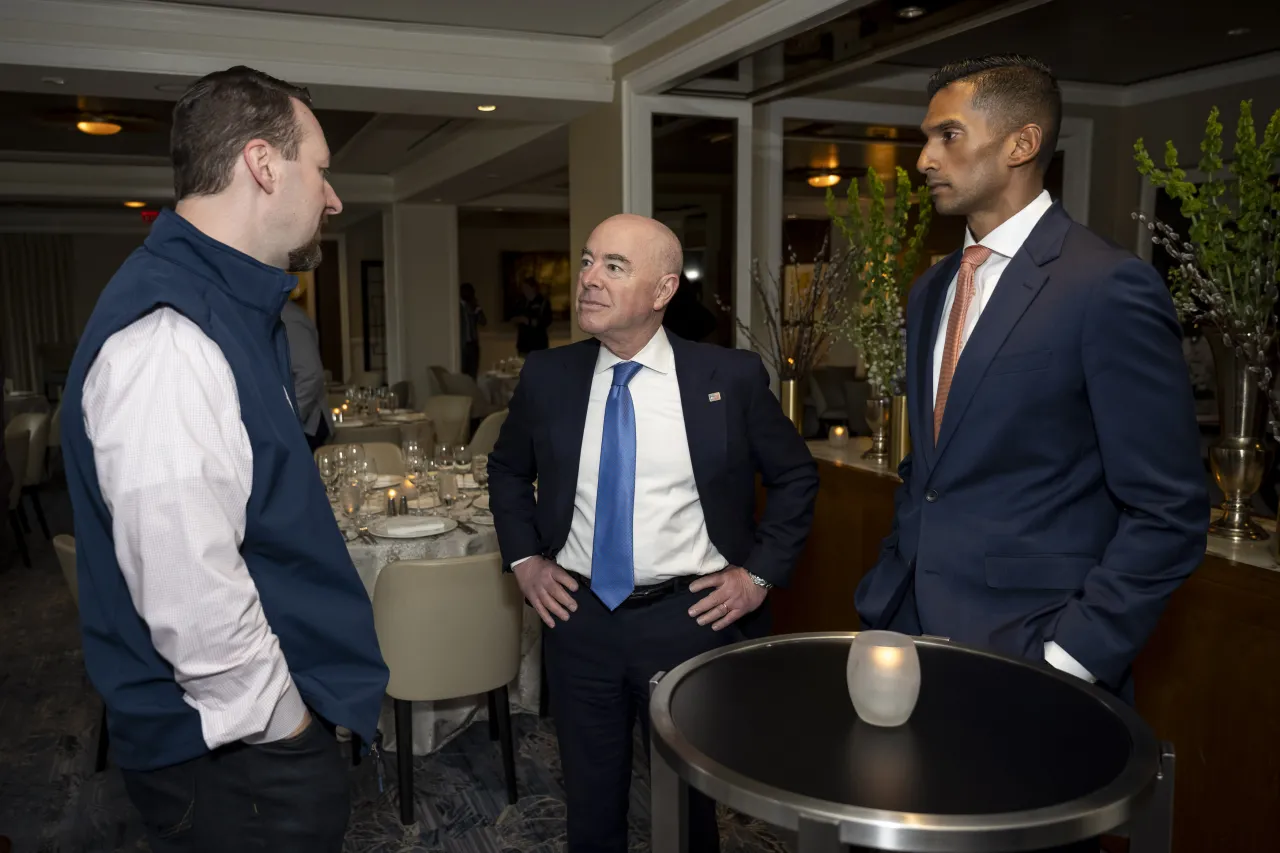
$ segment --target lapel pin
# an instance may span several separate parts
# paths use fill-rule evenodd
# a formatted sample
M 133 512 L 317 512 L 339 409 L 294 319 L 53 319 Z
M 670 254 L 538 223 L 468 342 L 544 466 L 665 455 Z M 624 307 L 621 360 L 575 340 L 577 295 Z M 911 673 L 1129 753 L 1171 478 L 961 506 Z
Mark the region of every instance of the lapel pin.
M 721 398 L 721 394 L 719 392 L 715 392 L 708 394 L 708 402 L 718 402 Z

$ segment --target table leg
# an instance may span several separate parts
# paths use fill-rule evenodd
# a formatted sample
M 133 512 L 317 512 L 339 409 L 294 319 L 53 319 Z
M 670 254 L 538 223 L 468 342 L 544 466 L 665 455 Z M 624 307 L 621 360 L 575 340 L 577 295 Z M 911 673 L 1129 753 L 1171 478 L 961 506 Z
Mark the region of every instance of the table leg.
M 656 749 L 650 746 L 651 830 L 650 850 L 666 853 L 689 853 L 689 791 L 687 783 L 681 778 Z M 665 673 L 659 672 L 650 681 L 650 691 L 651 695 Z
M 799 821 L 798 830 L 798 853 L 844 853 L 848 848 L 841 842 L 839 832 L 840 828 L 838 823 L 807 818 L 802 816 Z
M 1172 744 L 1165 741 L 1162 745 L 1160 768 L 1155 789 L 1151 799 L 1126 827 L 1130 841 L 1129 853 L 1170 853 L 1172 845 L 1175 771 L 1175 752 Z

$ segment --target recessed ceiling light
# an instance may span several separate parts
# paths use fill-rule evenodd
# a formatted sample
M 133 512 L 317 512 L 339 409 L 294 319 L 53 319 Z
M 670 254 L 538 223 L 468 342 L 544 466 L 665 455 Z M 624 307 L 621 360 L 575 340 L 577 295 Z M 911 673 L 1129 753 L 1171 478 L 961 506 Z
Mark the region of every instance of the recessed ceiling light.
M 832 187 L 839 183 L 841 179 L 840 175 L 836 174 L 826 174 L 822 175 L 815 175 L 811 176 L 807 179 L 807 183 L 811 186 L 817 188 Z
M 99 121 L 91 120 L 89 121 L 81 121 L 76 124 L 76 128 L 87 135 L 107 136 L 119 133 L 122 128 L 120 124 L 108 121 Z
M 41 78 L 41 82 L 47 84 L 60 86 L 65 85 L 65 79 L 57 76 L 47 76 Z
M 798 215 L 794 213 L 786 214 L 786 218 L 789 220 L 793 220 L 798 218 Z
M 497 109 L 496 105 L 479 105 L 476 110 L 483 112 L 492 112 Z
M 437 197 L 433 199 L 434 204 L 435 203 L 440 203 L 444 201 L 441 197 Z
M 166 93 L 176 93 L 180 94 L 185 92 L 189 87 L 189 83 L 170 82 L 159 84 L 154 87 L 156 91 Z
M 123 202 L 124 206 L 127 208 L 135 209 L 144 208 L 147 204 L 143 201 L 131 200 Z
M 1237 27 L 1228 30 L 1226 35 L 1234 37 L 1246 35 L 1252 31 L 1247 27 Z
M 496 207 L 494 208 L 495 212 L 503 212 L 505 208 L 501 207 Z
M 919 5 L 906 5 L 897 10 L 898 17 L 909 20 L 918 18 L 926 14 L 926 9 Z

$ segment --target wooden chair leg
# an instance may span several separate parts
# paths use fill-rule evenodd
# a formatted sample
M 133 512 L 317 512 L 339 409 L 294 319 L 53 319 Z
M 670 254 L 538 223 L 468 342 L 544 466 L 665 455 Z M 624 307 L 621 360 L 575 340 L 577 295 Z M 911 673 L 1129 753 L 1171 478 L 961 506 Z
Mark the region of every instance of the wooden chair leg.
M 22 532 L 27 533 L 31 533 L 30 525 L 26 515 L 26 512 L 20 499 L 16 509 L 15 510 L 18 522 L 20 523 Z
M 35 515 L 43 533 L 48 541 L 53 539 L 39 498 L 38 492 L 35 487 L 30 487 L 24 490 L 34 509 Z
M 414 823 L 413 752 L 412 702 L 394 699 L 398 785 L 400 804 L 400 819 L 403 825 Z
M 507 790 L 508 804 L 515 805 L 519 799 L 514 764 L 514 744 L 508 690 L 505 685 L 489 694 L 493 703 L 497 705 L 497 717 L 500 736 L 505 780 Z
M 10 522 L 15 538 L 16 545 L 24 566 L 28 569 L 32 567 L 30 555 L 27 546 L 24 533 L 19 519 L 19 515 L 17 511 L 10 511 L 9 516 Z
M 107 724 L 107 710 L 104 702 L 101 718 L 97 742 L 95 765 L 95 773 L 101 772 L 106 769 L 108 757 L 109 745 L 109 732 Z
M 490 741 L 497 741 L 500 736 L 498 722 L 498 708 L 496 698 L 496 691 L 491 691 L 487 694 L 488 712 L 488 722 Z

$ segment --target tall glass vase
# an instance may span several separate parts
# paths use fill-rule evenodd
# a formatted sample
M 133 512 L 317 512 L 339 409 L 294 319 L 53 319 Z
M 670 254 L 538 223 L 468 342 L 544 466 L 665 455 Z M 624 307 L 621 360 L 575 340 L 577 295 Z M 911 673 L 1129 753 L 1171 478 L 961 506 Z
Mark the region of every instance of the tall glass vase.
M 804 395 L 799 391 L 800 383 L 797 379 L 781 379 L 779 385 L 779 398 L 783 411 L 799 432 L 803 437 Z
M 862 458 L 874 462 L 887 463 L 889 456 L 888 434 L 892 407 L 892 398 L 886 397 L 875 397 L 868 400 L 866 404 L 866 421 L 872 435 L 872 443 L 870 448 L 864 453 Z
M 1214 356 L 1220 429 L 1220 436 L 1210 449 L 1210 466 L 1216 481 L 1224 496 L 1218 517 L 1210 525 L 1210 533 L 1236 541 L 1267 539 L 1268 534 L 1252 520 L 1252 497 L 1261 485 L 1266 467 L 1267 451 L 1261 439 L 1263 419 L 1263 402 L 1256 377 L 1218 329 L 1210 329 L 1206 335 Z

